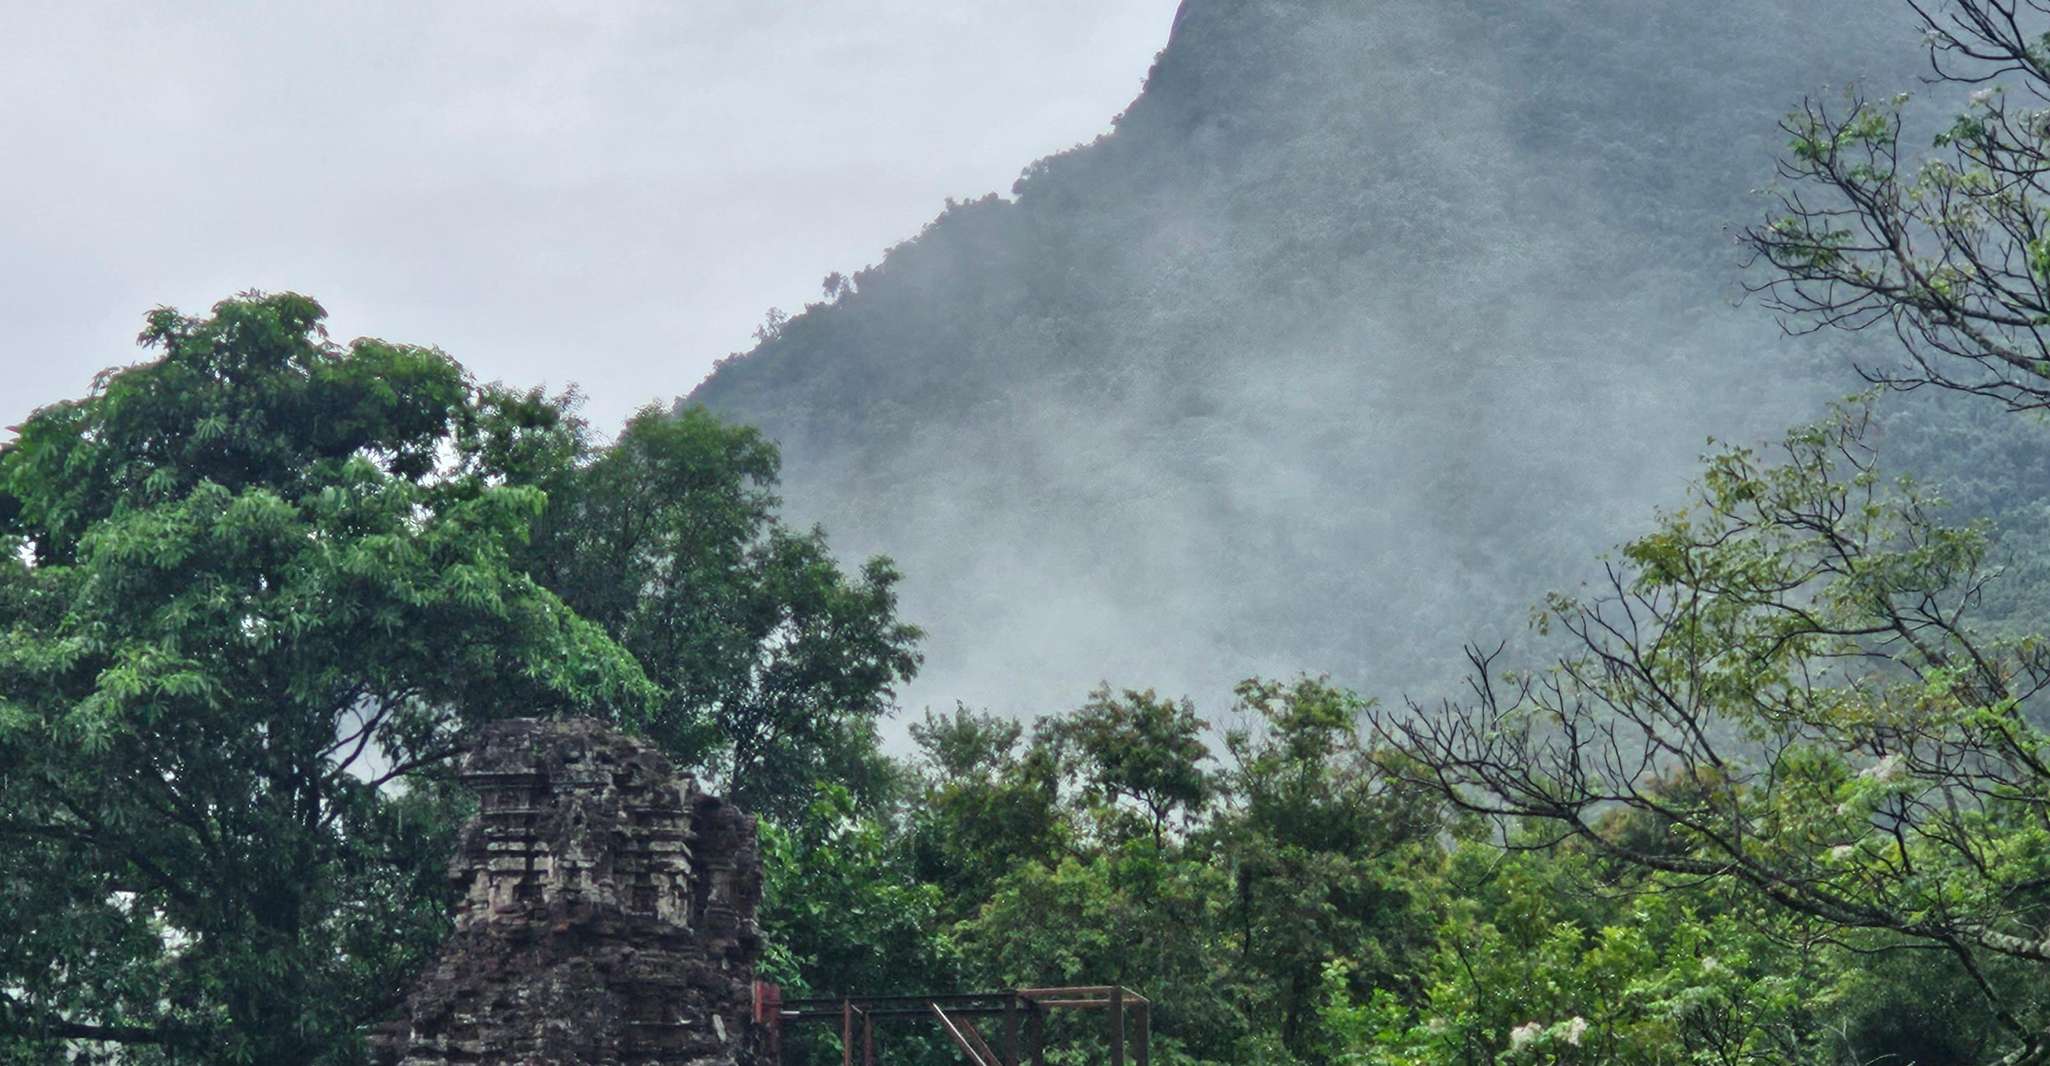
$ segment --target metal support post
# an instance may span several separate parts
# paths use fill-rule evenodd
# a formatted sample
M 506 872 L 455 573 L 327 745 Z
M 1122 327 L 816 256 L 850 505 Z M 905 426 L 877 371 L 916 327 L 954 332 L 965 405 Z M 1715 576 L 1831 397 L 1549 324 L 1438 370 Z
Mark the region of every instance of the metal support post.
M 1125 1031 L 1124 990 L 1121 986 L 1113 985 L 1109 992 L 1109 1020 L 1110 1066 L 1125 1066 Z
M 1004 1005 L 1004 1026 L 1001 1052 L 1004 1066 L 1019 1066 L 1019 1050 L 1020 1020 L 1018 1016 L 1018 997 L 1014 993 L 1006 995 Z

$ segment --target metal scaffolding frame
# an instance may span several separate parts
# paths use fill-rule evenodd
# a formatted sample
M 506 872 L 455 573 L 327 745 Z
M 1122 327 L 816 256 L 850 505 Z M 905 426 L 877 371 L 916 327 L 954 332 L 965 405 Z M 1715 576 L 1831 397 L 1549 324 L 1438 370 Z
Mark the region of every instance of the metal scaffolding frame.
M 973 1066 L 1044 1066 L 1045 1018 L 1051 1009 L 1105 1010 L 1109 1066 L 1129 1066 L 1145 1066 L 1150 1066 L 1150 999 L 1117 985 L 1009 989 L 995 992 L 843 997 L 810 997 L 783 1001 L 775 985 L 757 986 L 756 1019 L 768 1027 L 768 1049 L 772 1061 L 780 1063 L 780 1035 L 783 1025 L 813 1022 L 838 1022 L 843 1053 L 842 1066 L 865 1066 L 876 1066 L 876 1025 L 892 1021 L 935 1021 Z M 996 1022 L 996 1040 L 987 1038 L 976 1023 L 978 1017 Z

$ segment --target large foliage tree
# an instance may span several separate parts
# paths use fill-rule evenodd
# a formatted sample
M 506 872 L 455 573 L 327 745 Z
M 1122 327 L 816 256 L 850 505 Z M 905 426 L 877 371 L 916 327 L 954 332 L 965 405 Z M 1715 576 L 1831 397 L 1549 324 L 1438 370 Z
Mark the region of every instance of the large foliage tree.
M 1053 747 L 1059 760 L 1081 785 L 1080 797 L 1092 807 L 1093 821 L 1110 840 L 1121 840 L 1143 834 L 1159 850 L 1172 830 L 1185 830 L 1202 815 L 1216 793 L 1215 775 L 1205 767 L 1212 756 L 1200 737 L 1206 728 L 1190 700 L 1164 699 L 1151 690 L 1114 692 L 1106 685 L 1098 688 L 1078 711 L 1041 723 L 1038 740 Z
M 815 751 L 881 711 L 892 683 L 911 669 L 914 632 L 894 622 L 887 564 L 872 564 L 867 584 L 845 581 L 816 535 L 785 534 L 772 519 L 773 453 L 752 433 L 695 416 L 673 427 L 642 418 L 613 450 L 595 446 L 562 403 L 477 383 L 440 351 L 376 341 L 328 342 L 314 301 L 289 294 L 229 299 L 201 319 L 158 310 L 141 338 L 159 357 L 101 377 L 87 398 L 39 409 L 0 450 L 0 914 L 0 1045 L 39 1061 L 60 1046 L 122 1048 L 121 1061 L 348 1062 L 362 1026 L 383 1016 L 444 927 L 441 870 L 455 807 L 446 772 L 475 724 L 499 715 L 595 714 L 654 734 L 693 766 L 728 767 L 741 739 L 721 732 L 774 711 L 780 743 L 753 749 L 754 780 L 792 781 L 837 757 Z M 687 576 L 750 612 L 738 623 L 663 582 L 671 558 L 695 552 Z M 543 566 L 537 553 L 567 545 L 581 521 L 589 543 L 562 567 Z M 654 632 L 705 635 L 716 651 L 688 658 Z M 826 699 L 845 699 L 809 734 L 787 725 Z M 622 529 L 658 545 L 640 554 L 617 548 Z
M 1553 670 L 1517 674 L 1477 649 L 1472 699 L 1380 722 L 1448 800 L 1558 840 L 1542 850 L 1582 849 L 1649 876 L 1649 884 L 1757 917 L 1716 934 L 1716 951 L 1740 941 L 1774 980 L 1799 971 L 1807 999 L 1766 994 L 1741 1019 L 1769 1024 L 1715 1035 L 1720 1061 L 1840 1061 L 1881 1053 L 1908 1061 L 2050 1062 L 2050 1004 L 2038 990 L 2050 958 L 2050 774 L 2040 701 L 2050 667 L 2038 637 L 2002 637 L 2038 620 L 1992 615 L 1987 606 L 2027 600 L 2028 590 L 1992 594 L 1987 529 L 1945 525 L 1929 492 L 1881 477 L 1862 406 L 1788 438 L 1776 464 L 1742 448 L 1715 455 L 1690 504 L 1626 547 L 1599 595 L 1555 599 L 1543 617 L 1569 644 Z M 1913 142 L 1929 110 L 1908 95 L 1810 100 L 1783 125 L 1790 140 L 1772 215 L 1744 235 L 1757 260 L 1754 285 L 1792 330 L 1890 331 L 1903 359 L 1864 365 L 1868 378 L 1904 390 L 1930 386 L 2027 410 L 2050 405 L 2050 248 L 2045 181 L 2050 175 L 2050 5 L 2036 0 L 1907 0 L 1925 30 L 1931 84 L 1956 92 L 1954 117 L 1930 130 L 1930 151 Z M 1727 993 L 1731 971 L 1687 974 L 1672 941 L 1632 966 L 1637 988 L 1654 993 L 1678 983 L 1700 999 L 1606 1029 L 1611 1040 L 1640 1023 L 1701 1039 L 1699 1004 Z M 1550 1045 L 1553 1029 L 1524 1030 L 1522 1050 L 1570 1062 L 1581 1050 Z M 1816 1009 L 1838 1004 L 1836 1040 L 1817 1040 Z M 1387 1022 L 1348 1007 L 1339 1013 L 1360 1026 Z M 1443 1015 L 1419 1042 L 1418 1049 L 1448 1031 Z M 2034 547 L 2008 534 L 2013 555 L 2028 560 Z M 1921 992 L 1902 995 L 1903 958 Z M 1627 921 L 1602 930 L 1628 944 Z M 1795 941 L 1827 950 L 1786 953 Z
M 820 529 L 790 530 L 776 520 L 778 452 L 757 430 L 723 422 L 699 406 L 670 413 L 650 406 L 633 417 L 616 440 L 602 445 L 560 405 L 540 405 L 542 415 L 555 408 L 559 460 L 541 478 L 550 500 L 526 557 L 539 580 L 629 648 L 662 692 L 649 730 L 664 745 L 718 778 L 726 795 L 752 810 L 796 819 L 809 807 L 815 782 L 838 781 L 871 801 L 885 785 L 874 723 L 889 708 L 894 686 L 917 670 L 919 629 L 896 620 L 896 571 L 886 558 L 871 558 L 853 576 L 841 571 Z
M 1477 653 L 1473 700 L 1383 720 L 1382 727 L 1424 770 L 1416 776 L 1467 809 L 1533 821 L 1636 868 L 1743 887 L 1757 899 L 1825 925 L 1831 935 L 1869 951 L 1921 951 L 1966 976 L 1981 1008 L 2004 1030 L 2006 1064 L 2050 1060 L 2050 1001 L 2039 992 L 2050 955 L 2050 743 L 2038 704 L 2050 678 L 2050 657 L 2040 640 L 1987 637 L 1972 617 L 1989 572 L 1979 531 L 1945 527 L 1917 487 L 1881 480 L 1863 436 L 1865 412 L 1851 407 L 1834 420 L 1790 435 L 1778 464 L 1739 448 L 1715 457 L 1691 504 L 1624 549 L 1603 595 L 1553 601 L 1547 616 L 1572 646 L 1550 672 L 1511 674 Z
M 1239 686 L 1241 727 L 1225 735 L 1226 766 L 1219 767 L 1193 703 L 1147 690 L 1100 688 L 1072 713 L 1044 717 L 1032 727 L 961 708 L 913 727 L 921 752 L 916 801 L 905 820 L 919 878 L 947 889 L 945 909 L 966 975 L 987 986 L 1121 981 L 1150 995 L 1159 1061 L 1319 1061 L 1328 1042 L 1318 1009 L 1325 966 L 1343 957 L 1356 963 L 1358 989 L 1404 981 L 1426 957 L 1433 920 L 1424 910 L 1441 861 L 1442 803 L 1433 792 L 1409 786 L 1361 732 L 1362 700 L 1319 679 L 1249 683 Z M 1055 1029 L 1062 1041 L 1093 1041 L 1093 1027 L 1069 1019 Z
M 1924 1058 L 1916 1052 L 1967 1047 L 1985 1031 L 1980 1018 L 1954 1014 L 1950 1044 L 1918 1047 L 1895 1040 L 1878 1056 L 1850 1019 L 1862 974 L 1884 965 L 1843 950 L 1825 927 L 1720 884 L 1616 876 L 1598 851 L 1574 844 L 1542 846 L 1549 833 L 1531 833 L 1513 831 L 1503 841 L 1470 840 L 1455 848 L 1441 891 L 1438 923 L 1429 931 L 1434 951 L 1415 976 L 1423 988 L 1412 994 L 1381 983 L 1363 998 L 1356 992 L 1357 965 L 1346 959 L 1328 967 L 1322 1016 L 1333 1061 L 1361 1066 L 1431 1066 L 1483 1062 L 1544 1064 L 1681 1063 L 1774 1066 L 1882 1061 L 1949 1062 L 1957 1057 Z M 1943 989 L 1926 967 L 1918 975 L 1931 1002 L 1942 1002 Z
M 631 657 L 510 561 L 546 499 L 533 487 L 504 483 L 483 455 L 485 440 L 506 433 L 493 396 L 436 351 L 362 340 L 344 350 L 324 343 L 314 302 L 288 295 L 225 302 L 206 320 L 156 312 L 142 338 L 163 357 L 102 378 L 89 398 L 38 410 L 0 454 L 10 564 L 0 663 L 0 885 L 9 919 L 0 935 L 5 1028 L 13 1035 L 160 1046 L 168 1054 L 266 1062 L 314 1061 L 345 1031 L 382 1013 L 434 920 L 418 874 L 432 868 L 431 828 L 409 823 L 382 786 L 452 755 L 467 725 L 498 714 L 580 710 L 638 718 L 655 692 Z
M 970 912 L 990 895 L 996 882 L 1022 863 L 1049 863 L 1074 846 L 1077 833 L 1072 813 L 1062 802 L 1062 761 L 1047 743 L 1024 743 L 1024 725 L 1013 720 L 959 706 L 948 715 L 927 711 L 923 721 L 911 725 L 910 734 L 918 749 L 915 801 L 906 822 L 918 876 L 942 887 L 956 917 Z
M 1436 793 L 1414 787 L 1389 765 L 1390 753 L 1362 731 L 1368 702 L 1321 679 L 1301 678 L 1289 684 L 1248 679 L 1237 690 L 1248 724 L 1225 737 L 1233 768 L 1226 778 L 1237 807 L 1219 823 L 1220 851 L 1232 874 L 1233 894 L 1226 927 L 1231 949 L 1250 978 L 1246 994 L 1264 1016 L 1274 1017 L 1281 1044 L 1299 1055 L 1312 1055 L 1318 1041 L 1315 1010 L 1325 967 L 1341 954 L 1349 959 L 1355 984 L 1398 987 L 1411 980 L 1428 944 L 1431 922 L 1422 908 L 1441 854 L 1436 837 L 1447 825 Z

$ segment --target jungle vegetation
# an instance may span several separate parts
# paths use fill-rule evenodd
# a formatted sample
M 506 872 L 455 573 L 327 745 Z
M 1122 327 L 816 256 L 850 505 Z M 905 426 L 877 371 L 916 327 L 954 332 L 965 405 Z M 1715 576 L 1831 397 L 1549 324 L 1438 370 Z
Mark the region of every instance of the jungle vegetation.
M 1117 981 L 1152 996 L 1159 1062 L 1332 1066 L 1494 1063 L 2040 1063 L 2050 1060 L 2050 650 L 2042 641 L 2041 456 L 2004 433 L 2048 398 L 2050 40 L 2023 26 L 2050 11 L 2016 0 L 1910 4 L 1956 114 L 1921 148 L 1908 99 L 1819 96 L 1786 120 L 1781 186 L 1745 242 L 1757 256 L 1748 278 L 1788 327 L 1886 339 L 1846 348 L 1875 385 L 1763 445 L 1717 445 L 1671 502 L 1600 564 L 1601 582 L 1544 599 L 1512 654 L 1492 641 L 1468 647 L 1465 686 L 1440 695 L 1358 692 L 1316 675 L 1245 679 L 1227 696 L 1110 684 L 1030 719 L 963 706 L 917 715 L 908 752 L 885 751 L 878 726 L 922 661 L 887 558 L 844 567 L 822 533 L 782 518 L 776 445 L 699 407 L 647 409 L 607 440 L 578 418 L 576 399 L 479 382 L 435 348 L 326 337 L 320 305 L 302 294 L 242 294 L 197 317 L 159 308 L 141 335 L 153 356 L 29 417 L 0 458 L 0 1063 L 348 1063 L 447 930 L 446 852 L 470 802 L 451 782 L 452 761 L 479 723 L 510 714 L 593 714 L 645 735 L 761 816 L 768 872 L 765 976 L 814 994 Z M 1893 413 L 1916 403 L 1923 430 L 1890 435 Z

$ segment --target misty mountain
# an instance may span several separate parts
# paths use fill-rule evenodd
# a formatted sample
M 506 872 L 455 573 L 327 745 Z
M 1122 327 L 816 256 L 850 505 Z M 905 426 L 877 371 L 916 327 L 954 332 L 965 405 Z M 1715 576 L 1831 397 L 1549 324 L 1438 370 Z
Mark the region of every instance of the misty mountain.
M 1862 80 L 1885 92 L 1913 87 L 1923 54 L 1905 6 L 1861 0 L 1529 0 L 1186 0 L 1141 94 L 1098 141 L 1030 164 L 1010 192 L 952 204 L 920 233 L 717 369 L 688 399 L 763 428 L 782 444 L 789 512 L 825 524 L 845 553 L 888 552 L 906 571 L 904 614 L 930 629 L 927 669 L 907 704 L 966 702 L 1021 712 L 1072 707 L 1097 680 L 1190 693 L 1215 712 L 1238 677 L 1323 671 L 1368 693 L 1428 695 L 1456 672 L 1461 642 L 1515 636 L 1541 594 L 1586 580 L 1603 550 L 1646 524 L 1692 472 L 1707 440 L 1768 438 L 1858 385 L 1842 350 L 1788 339 L 1764 310 L 1739 304 L 1742 260 L 1731 235 L 1762 213 L 1783 114 L 1803 96 Z M 1950 454 L 1925 434 L 1918 455 Z

